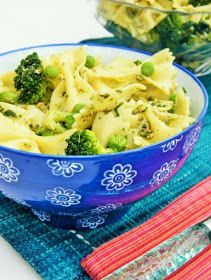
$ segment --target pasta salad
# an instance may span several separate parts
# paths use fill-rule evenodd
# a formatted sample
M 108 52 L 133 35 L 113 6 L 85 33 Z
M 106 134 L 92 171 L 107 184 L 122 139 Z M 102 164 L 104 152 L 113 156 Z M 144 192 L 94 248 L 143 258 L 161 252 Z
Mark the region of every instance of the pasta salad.
M 20 150 L 45 154 L 66 155 L 88 155 L 114 153 L 148 146 L 170 137 L 180 132 L 196 121 L 190 114 L 190 101 L 185 89 L 177 86 L 176 79 L 176 69 L 173 65 L 174 58 L 169 49 L 165 49 L 148 58 L 144 61 L 128 59 L 127 57 L 117 57 L 110 62 L 106 63 L 99 57 L 88 54 L 85 46 L 83 46 L 41 58 L 35 52 L 22 59 L 15 70 L 0 75 L 0 145 Z

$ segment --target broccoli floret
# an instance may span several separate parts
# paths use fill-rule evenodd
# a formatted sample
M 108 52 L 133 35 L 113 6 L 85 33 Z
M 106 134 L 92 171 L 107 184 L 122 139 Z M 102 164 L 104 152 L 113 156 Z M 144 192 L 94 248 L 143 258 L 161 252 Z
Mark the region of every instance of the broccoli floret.
M 109 140 L 107 145 L 108 146 L 106 147 L 111 149 L 115 152 L 120 152 L 125 150 L 127 145 L 127 140 L 124 136 L 120 135 L 113 135 Z
M 66 139 L 67 144 L 68 144 L 65 150 L 66 155 L 92 155 L 101 154 L 105 153 L 105 149 L 103 147 L 100 143 L 94 132 L 89 130 L 78 130 L 70 136 L 69 139 Z
M 183 34 L 181 26 L 182 26 L 181 20 L 179 15 L 173 14 L 172 14 L 168 16 L 155 28 L 158 32 L 160 36 L 160 38 L 165 47 L 169 47 L 171 49 L 175 49 L 175 46 L 177 46 L 177 43 L 180 42 L 183 37 Z
M 164 19 L 155 29 L 159 34 L 161 39 L 161 41 L 164 47 L 168 47 L 172 50 L 174 51 L 178 48 L 183 44 L 193 44 L 196 42 L 200 42 L 201 40 L 208 39 L 211 30 L 208 24 L 204 22 L 194 23 L 190 21 L 183 23 L 182 24 L 181 15 L 171 14 Z
M 14 81 L 15 88 L 20 92 L 18 99 L 19 104 L 20 103 L 29 104 L 36 104 L 42 100 L 46 92 L 46 79 L 42 65 L 37 53 L 35 52 L 26 57 L 26 58 L 22 59 L 17 69 L 15 70 L 16 74 Z
M 210 4 L 210 0 L 189 0 L 189 4 L 193 5 L 194 6 L 201 6 Z

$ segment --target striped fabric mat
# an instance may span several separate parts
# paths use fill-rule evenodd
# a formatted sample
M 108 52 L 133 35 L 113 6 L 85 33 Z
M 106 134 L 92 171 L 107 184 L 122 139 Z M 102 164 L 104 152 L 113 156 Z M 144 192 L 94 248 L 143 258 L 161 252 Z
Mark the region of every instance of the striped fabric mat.
M 97 280 L 102 279 L 111 273 L 152 249 L 168 239 L 180 233 L 184 230 L 198 223 L 207 219 L 211 216 L 211 177 L 204 180 L 179 197 L 149 220 L 143 224 L 124 234 L 104 244 L 98 248 L 91 254 L 86 257 L 81 263 L 83 267 L 91 277 L 92 279 Z

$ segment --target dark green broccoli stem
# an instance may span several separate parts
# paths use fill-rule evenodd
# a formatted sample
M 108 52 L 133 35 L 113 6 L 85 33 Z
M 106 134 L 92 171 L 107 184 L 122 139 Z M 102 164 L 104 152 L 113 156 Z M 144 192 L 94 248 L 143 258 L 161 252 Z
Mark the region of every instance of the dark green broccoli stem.
M 120 152 L 125 150 L 127 145 L 127 140 L 124 136 L 120 135 L 113 135 L 109 140 L 107 145 L 108 146 L 106 147 L 111 149 L 115 152 Z
M 69 137 L 69 139 L 66 139 L 67 145 L 65 152 L 66 155 L 92 155 L 101 154 L 105 153 L 105 149 L 103 147 L 100 143 L 94 132 L 89 130 L 78 130 Z
M 210 4 L 211 2 L 210 0 L 189 0 L 189 4 L 193 5 L 194 6 L 201 6 Z
M 46 92 L 46 79 L 44 71 L 37 53 L 35 52 L 26 57 L 26 58 L 22 59 L 19 65 L 15 71 L 16 75 L 14 79 L 14 83 L 15 87 L 20 93 L 18 98 L 18 102 L 20 103 L 29 104 L 36 104 L 42 100 Z

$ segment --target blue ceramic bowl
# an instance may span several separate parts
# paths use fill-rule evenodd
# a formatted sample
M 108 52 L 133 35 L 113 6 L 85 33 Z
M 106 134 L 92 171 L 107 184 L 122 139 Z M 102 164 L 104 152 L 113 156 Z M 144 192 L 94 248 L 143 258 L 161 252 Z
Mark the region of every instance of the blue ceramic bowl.
M 190 72 L 175 64 L 178 73 L 177 77 L 178 83 L 186 88 L 190 97 L 192 115 L 197 118 L 196 123 L 173 137 L 148 147 L 114 154 L 90 156 L 63 156 L 45 155 L 20 151 L 0 146 L 0 190 L 4 195 L 25 206 L 31 208 L 33 213 L 41 220 L 57 227 L 80 229 L 93 229 L 99 226 L 114 222 L 124 214 L 133 202 L 144 197 L 161 186 L 173 176 L 181 167 L 191 152 L 199 137 L 203 119 L 207 110 L 208 100 L 207 94 L 205 89 L 198 79 L 193 76 Z M 78 47 L 78 45 L 68 44 L 60 44 L 58 45 L 48 45 L 26 48 L 8 52 L 0 55 L 0 73 L 14 69 L 22 57 L 35 50 L 41 55 L 46 55 L 66 49 Z M 89 45 L 87 50 L 90 54 L 102 56 L 105 60 L 121 55 L 134 59 L 144 60 L 149 54 L 129 49 L 102 45 Z

